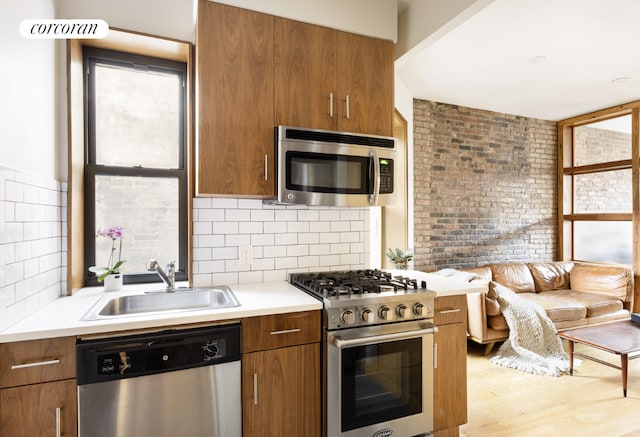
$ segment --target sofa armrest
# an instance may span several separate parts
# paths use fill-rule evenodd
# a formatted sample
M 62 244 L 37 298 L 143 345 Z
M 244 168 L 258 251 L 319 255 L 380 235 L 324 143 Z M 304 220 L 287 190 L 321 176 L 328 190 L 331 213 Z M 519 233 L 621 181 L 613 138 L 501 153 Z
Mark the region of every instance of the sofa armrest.
M 487 319 L 485 305 L 486 292 L 475 292 L 466 294 L 467 300 L 467 328 L 470 337 L 476 341 L 483 342 L 487 337 Z

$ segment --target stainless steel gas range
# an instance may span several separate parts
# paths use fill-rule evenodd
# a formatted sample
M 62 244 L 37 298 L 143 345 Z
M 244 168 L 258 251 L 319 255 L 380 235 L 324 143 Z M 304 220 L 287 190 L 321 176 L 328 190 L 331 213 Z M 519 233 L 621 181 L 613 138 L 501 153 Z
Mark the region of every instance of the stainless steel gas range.
M 322 301 L 324 305 L 323 324 L 323 435 L 327 437 L 408 437 L 432 435 L 433 426 L 433 335 L 437 329 L 433 324 L 435 292 L 428 289 L 425 282 L 376 270 L 359 270 L 290 274 L 290 283 Z

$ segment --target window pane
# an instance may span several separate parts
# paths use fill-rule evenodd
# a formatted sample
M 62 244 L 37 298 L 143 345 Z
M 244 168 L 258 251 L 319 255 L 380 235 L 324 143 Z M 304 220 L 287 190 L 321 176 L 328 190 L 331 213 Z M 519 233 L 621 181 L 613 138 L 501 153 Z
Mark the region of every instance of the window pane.
M 574 179 L 575 187 L 574 197 L 575 203 L 575 213 L 632 213 L 632 173 L 631 169 L 576 175 Z
M 95 107 L 96 163 L 103 165 L 130 166 L 139 166 L 155 168 L 179 168 L 181 92 L 180 79 L 176 74 L 166 75 L 157 73 L 98 64 L 95 68 Z
M 574 128 L 574 165 L 578 166 L 622 160 L 631 159 L 631 116 L 630 115 L 581 126 Z
M 122 257 L 126 261 L 122 269 L 126 274 L 146 272 L 146 262 L 152 258 L 156 259 L 163 267 L 168 261 L 179 261 L 179 230 L 178 179 L 174 178 L 128 177 L 104 175 L 96 175 L 96 229 L 117 226 L 122 226 L 124 230 Z M 111 240 L 99 236 L 96 240 L 96 266 L 106 266 L 111 248 Z
M 572 193 L 573 189 L 572 182 L 572 176 L 568 175 L 564 175 L 563 180 L 563 214 L 571 214 L 573 206 L 572 203 Z
M 583 221 L 576 221 L 574 224 L 574 259 L 588 261 L 604 262 L 626 264 L 631 264 L 632 256 L 632 222 L 613 221 L 607 222 Z

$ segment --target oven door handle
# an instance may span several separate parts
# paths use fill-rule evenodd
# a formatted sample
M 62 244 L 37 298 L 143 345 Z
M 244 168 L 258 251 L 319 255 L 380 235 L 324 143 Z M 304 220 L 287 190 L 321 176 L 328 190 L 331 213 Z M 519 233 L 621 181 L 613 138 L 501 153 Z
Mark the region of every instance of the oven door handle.
M 438 332 L 437 327 L 433 326 L 428 328 L 411 331 L 399 332 L 398 333 L 384 334 L 374 336 L 351 339 L 342 339 L 340 336 L 336 335 L 331 336 L 331 343 L 339 349 L 348 347 L 366 345 L 380 342 L 410 338 L 426 335 L 432 335 Z

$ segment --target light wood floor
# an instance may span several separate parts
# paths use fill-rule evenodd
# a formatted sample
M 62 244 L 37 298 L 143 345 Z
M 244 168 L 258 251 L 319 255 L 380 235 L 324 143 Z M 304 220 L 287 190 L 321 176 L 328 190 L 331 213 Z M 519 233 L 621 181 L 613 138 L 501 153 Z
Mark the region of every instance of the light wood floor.
M 565 375 L 557 377 L 534 375 L 490 364 L 487 357 L 483 356 L 484 346 L 469 341 L 468 360 L 468 423 L 459 429 L 464 437 L 509 436 L 537 436 L 621 437 L 640 436 L 640 359 L 629 362 L 628 397 L 623 397 L 620 371 L 588 360 L 583 360 L 582 365 L 574 370 L 574 376 Z M 620 357 L 580 345 L 576 345 L 576 352 L 584 352 L 618 365 Z

